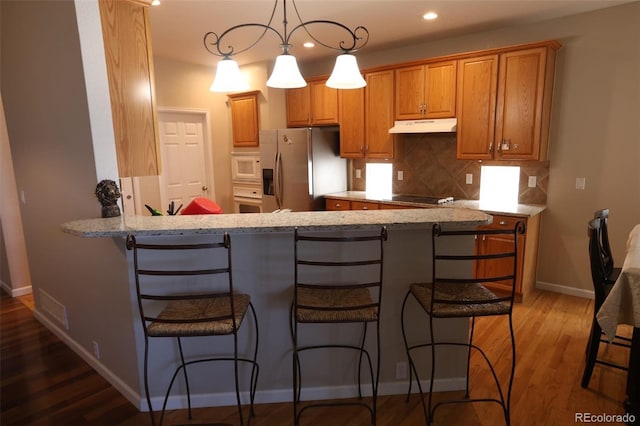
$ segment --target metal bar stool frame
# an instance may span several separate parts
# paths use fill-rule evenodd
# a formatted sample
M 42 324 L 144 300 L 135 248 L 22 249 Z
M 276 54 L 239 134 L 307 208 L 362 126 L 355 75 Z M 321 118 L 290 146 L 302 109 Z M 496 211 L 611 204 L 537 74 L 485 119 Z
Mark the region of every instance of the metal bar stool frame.
M 370 412 L 372 425 L 376 425 L 377 397 L 380 368 L 380 307 L 381 303 L 384 251 L 384 243 L 387 239 L 387 229 L 383 226 L 377 234 L 349 236 L 323 236 L 316 234 L 302 233 L 296 228 L 294 232 L 294 295 L 290 310 L 290 329 L 293 345 L 293 411 L 294 425 L 298 426 L 302 415 L 308 408 L 334 406 L 362 406 Z M 363 358 L 366 358 L 372 385 L 372 401 L 370 405 L 364 402 L 328 402 L 310 403 L 299 409 L 302 385 L 300 353 L 320 349 L 340 349 L 353 350 L 359 352 L 358 365 L 358 398 L 362 399 L 361 377 Z M 310 345 L 300 346 L 298 342 L 298 328 L 301 323 L 312 324 L 353 323 L 362 323 L 363 329 L 359 345 L 338 344 Z M 329 243 L 348 244 L 362 242 L 379 242 L 378 256 L 356 261 L 339 261 L 309 260 L 301 258 L 299 248 L 300 242 L 315 244 Z M 308 266 L 322 268 L 347 268 L 367 265 L 378 266 L 377 280 L 364 282 L 346 284 L 336 283 L 312 283 L 300 281 L 300 266 Z M 372 288 L 376 296 L 357 298 L 357 303 L 339 306 L 332 304 L 306 304 L 304 293 L 310 291 L 319 291 L 335 296 L 337 292 L 346 290 L 361 295 L 369 295 Z M 368 323 L 375 323 L 376 331 L 376 358 L 375 373 L 370 353 L 364 347 L 366 342 Z
M 232 361 L 234 365 L 234 376 L 236 400 L 240 425 L 244 424 L 239 385 L 239 362 L 251 364 L 251 371 L 249 395 L 250 403 L 247 425 L 254 415 L 254 401 L 259 371 L 257 356 L 259 341 L 259 333 L 257 316 L 249 295 L 234 292 L 233 286 L 231 248 L 231 239 L 228 233 L 224 233 L 220 242 L 186 244 L 138 243 L 134 235 L 129 235 L 126 240 L 126 248 L 133 251 L 136 289 L 139 312 L 145 339 L 144 360 L 144 384 L 146 398 L 152 425 L 156 425 L 149 389 L 148 367 L 150 338 L 176 338 L 181 361 L 171 377 L 163 402 L 159 425 L 163 423 L 167 402 L 173 385 L 178 375 L 182 371 L 187 392 L 188 418 L 192 420 L 192 411 L 187 367 L 194 364 L 218 361 Z M 180 250 L 198 251 L 207 249 L 224 250 L 226 257 L 226 266 L 201 269 L 188 269 L 172 268 L 166 264 L 160 269 L 155 268 L 151 269 L 140 267 L 140 251 L 163 251 L 168 252 Z M 228 291 L 190 293 L 162 294 L 147 293 L 142 283 L 142 277 L 153 276 L 176 277 L 210 276 L 227 275 Z M 185 361 L 182 338 L 233 335 L 233 356 L 214 356 Z M 238 333 L 245 315 L 249 309 L 252 314 L 255 333 L 254 349 L 252 358 L 240 357 L 238 351 Z M 203 312 L 198 312 L 198 316 L 184 317 L 179 312 L 179 307 L 182 302 L 200 303 Z M 145 308 L 145 301 L 163 302 L 167 304 L 160 314 L 149 314 Z M 217 312 L 216 309 L 224 309 L 224 313 Z
M 411 394 L 412 380 L 415 375 L 427 426 L 433 424 L 436 409 L 443 405 L 458 403 L 489 402 L 498 403 L 502 407 L 506 424 L 510 425 L 510 410 L 511 394 L 516 364 L 516 349 L 512 315 L 512 310 L 515 294 L 515 282 L 517 274 L 518 245 L 517 234 L 525 234 L 525 222 L 518 221 L 513 229 L 443 230 L 440 224 L 433 224 L 431 235 L 432 250 L 433 249 L 431 283 L 418 283 L 412 284 L 403 301 L 401 312 L 401 325 L 403 337 L 410 368 L 409 385 L 407 396 L 407 402 Z M 511 365 L 507 390 L 505 395 L 494 367 L 482 348 L 473 343 L 476 317 L 502 315 L 508 316 L 508 322 L 511 345 Z M 462 346 L 467 348 L 466 379 L 465 394 L 464 398 L 441 401 L 434 405 L 432 399 L 436 366 L 436 346 Z M 513 238 L 513 250 L 490 253 L 460 254 L 439 254 L 437 241 L 443 237 L 456 236 L 473 236 L 477 239 L 487 235 L 503 235 Z M 452 277 L 447 273 L 441 274 L 438 267 L 441 262 L 474 261 L 474 269 L 478 262 L 512 258 L 513 270 L 508 275 L 474 276 L 467 278 Z M 490 370 L 499 394 L 499 398 L 469 398 L 469 384 L 470 362 L 472 349 L 476 350 L 483 358 Z M 429 318 L 429 342 L 409 345 L 405 325 L 405 312 L 409 298 L 416 301 Z M 471 318 L 471 325 L 467 342 L 451 342 L 445 341 L 435 342 L 433 318 Z M 425 404 L 424 393 L 412 351 L 427 347 L 431 349 L 430 379 L 428 400 Z M 504 296 L 498 296 L 482 285 L 491 282 L 510 283 L 511 292 Z M 464 286 L 459 294 L 447 292 L 448 288 L 442 286 Z M 461 306 L 462 310 L 456 311 Z

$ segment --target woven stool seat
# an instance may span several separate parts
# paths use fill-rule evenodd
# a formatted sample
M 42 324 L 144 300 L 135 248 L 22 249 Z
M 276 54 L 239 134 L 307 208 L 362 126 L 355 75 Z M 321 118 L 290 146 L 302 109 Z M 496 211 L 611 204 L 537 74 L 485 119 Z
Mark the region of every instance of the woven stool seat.
M 415 283 L 410 286 L 410 291 L 426 311 L 430 313 L 435 317 L 485 316 L 490 315 L 499 315 L 508 314 L 510 307 L 509 303 L 501 302 L 486 303 L 487 300 L 498 299 L 495 294 L 479 283 L 473 283 L 453 285 L 436 285 L 436 299 L 457 302 L 452 304 L 444 303 L 434 303 L 433 308 L 433 312 L 431 312 L 431 283 Z
M 321 289 L 300 287 L 297 294 L 297 302 L 298 306 L 297 319 L 300 322 L 352 322 L 375 321 L 378 317 L 378 313 L 370 293 L 368 289 L 348 288 L 325 288 Z M 370 305 L 371 307 L 362 308 L 360 307 Z
M 231 315 L 231 304 L 228 295 L 214 298 L 202 299 L 191 299 L 171 301 L 160 314 L 155 321 L 151 322 L 148 327 L 148 335 L 154 337 L 196 336 L 213 335 L 226 335 L 234 332 L 234 326 L 231 318 L 223 318 Z M 239 328 L 246 313 L 250 302 L 250 296 L 246 294 L 233 294 L 235 321 L 235 329 Z

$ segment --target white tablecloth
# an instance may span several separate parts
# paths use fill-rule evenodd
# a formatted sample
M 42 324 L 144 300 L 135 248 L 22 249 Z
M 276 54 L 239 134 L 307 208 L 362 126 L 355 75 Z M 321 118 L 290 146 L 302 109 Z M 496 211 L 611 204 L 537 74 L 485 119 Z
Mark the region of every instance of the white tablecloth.
M 598 321 L 602 329 L 611 341 L 615 335 L 616 328 L 618 324 L 627 324 L 636 327 L 640 327 L 640 223 L 631 230 L 626 247 L 627 251 L 621 273 L 608 296 L 596 315 Z

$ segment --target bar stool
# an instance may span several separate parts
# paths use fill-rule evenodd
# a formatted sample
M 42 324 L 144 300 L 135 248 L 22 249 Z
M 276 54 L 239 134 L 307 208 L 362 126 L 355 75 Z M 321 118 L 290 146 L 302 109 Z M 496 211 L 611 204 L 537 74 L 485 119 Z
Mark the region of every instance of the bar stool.
M 442 404 L 476 402 L 494 402 L 500 404 L 503 410 L 506 424 L 510 425 L 510 402 L 516 362 L 516 351 L 512 317 L 512 308 L 515 292 L 515 284 L 517 273 L 517 233 L 523 234 L 525 230 L 524 222 L 518 222 L 513 229 L 443 230 L 439 224 L 432 226 L 431 239 L 433 249 L 431 283 L 412 283 L 403 301 L 401 313 L 401 324 L 403 337 L 411 371 L 408 398 L 411 392 L 412 380 L 415 376 L 422 402 L 426 424 L 431 425 L 434 421 L 435 412 Z M 500 316 L 507 317 L 509 326 L 511 346 L 511 366 L 508 387 L 505 394 L 492 364 L 481 348 L 473 343 L 476 318 L 484 316 Z M 464 398 L 441 401 L 434 405 L 432 399 L 436 366 L 436 346 L 454 346 L 466 348 L 467 363 L 466 368 L 466 386 Z M 469 398 L 469 368 L 472 349 L 480 353 L 490 370 L 498 390 L 499 398 L 491 397 Z M 429 318 L 429 341 L 425 343 L 409 343 L 405 327 L 405 318 L 407 303 L 412 298 Z M 466 342 L 438 340 L 434 338 L 435 320 L 448 318 L 470 318 L 470 331 Z M 421 348 L 430 348 L 431 364 L 428 403 L 425 404 L 422 386 L 416 365 L 414 352 Z M 477 250 L 472 254 L 460 253 L 460 240 L 456 242 L 457 237 L 474 237 L 476 241 L 482 241 L 487 237 L 497 237 L 502 241 L 495 250 L 487 251 Z M 498 295 L 484 286 L 488 283 L 498 283 L 503 289 L 506 285 L 512 289 L 508 294 Z
M 258 326 L 256 314 L 248 294 L 235 292 L 233 287 L 230 236 L 226 233 L 212 243 L 210 238 L 206 242 L 190 243 L 164 243 L 155 236 L 153 242 L 138 242 L 134 235 L 127 236 L 127 249 L 133 250 L 136 290 L 145 341 L 144 364 L 144 380 L 145 392 L 152 425 L 156 424 L 149 389 L 148 367 L 150 338 L 176 338 L 180 358 L 166 391 L 159 422 L 162 426 L 168 398 L 175 381 L 181 370 L 186 387 L 189 419 L 192 419 L 189 379 L 187 372 L 189 366 L 199 363 L 221 361 L 233 363 L 236 400 L 240 424 L 244 424 L 239 382 L 239 366 L 241 362 L 251 366 L 249 386 L 249 404 L 248 423 L 254 414 L 253 405 L 259 370 L 257 361 L 258 339 Z M 233 336 L 232 346 L 227 354 L 201 356 L 187 361 L 183 349 L 183 339 L 203 336 Z M 253 350 L 250 358 L 241 356 L 239 352 L 238 334 L 248 310 L 252 313 L 254 328 Z
M 365 407 L 371 413 L 371 422 L 375 426 L 378 383 L 380 368 L 380 329 L 379 325 L 384 252 L 384 242 L 387 238 L 386 228 L 382 227 L 377 233 L 349 231 L 344 233 L 302 232 L 296 229 L 294 235 L 294 261 L 295 277 L 294 294 L 290 315 L 293 346 L 293 403 L 294 425 L 299 425 L 301 416 L 305 410 L 314 407 L 333 405 L 337 406 L 354 405 Z M 348 350 L 357 355 L 358 401 L 317 403 L 306 404 L 301 408 L 302 375 L 301 354 L 320 350 Z M 315 324 L 335 324 L 334 330 L 343 329 L 339 326 L 348 323 L 362 324 L 362 335 L 357 344 L 325 342 L 303 345 L 300 341 L 303 327 L 306 340 L 318 340 Z M 370 405 L 362 401 L 361 377 L 364 357 L 371 378 L 372 400 Z M 368 324 L 374 324 L 376 335 L 375 362 L 365 347 Z M 350 362 L 345 357 L 339 361 Z

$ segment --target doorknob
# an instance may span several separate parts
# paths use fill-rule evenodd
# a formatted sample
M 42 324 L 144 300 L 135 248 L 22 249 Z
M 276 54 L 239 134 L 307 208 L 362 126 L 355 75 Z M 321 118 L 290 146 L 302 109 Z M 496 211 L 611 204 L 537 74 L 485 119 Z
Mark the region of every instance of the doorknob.
M 202 186 L 202 191 L 208 191 L 208 187 L 205 185 Z

